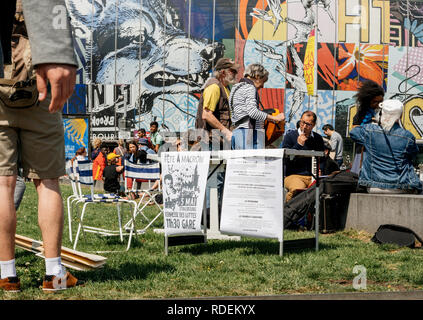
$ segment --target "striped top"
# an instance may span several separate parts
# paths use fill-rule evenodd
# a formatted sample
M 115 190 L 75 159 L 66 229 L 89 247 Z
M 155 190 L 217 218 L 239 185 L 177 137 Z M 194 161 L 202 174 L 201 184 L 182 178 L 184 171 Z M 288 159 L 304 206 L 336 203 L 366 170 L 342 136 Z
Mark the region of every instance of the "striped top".
M 264 122 L 267 117 L 266 113 L 258 109 L 258 103 L 256 96 L 256 88 L 251 84 L 243 82 L 234 85 L 231 91 L 229 99 L 229 103 L 231 111 L 231 119 L 233 124 L 240 120 L 247 115 L 251 118 L 256 120 L 255 129 L 264 129 Z M 241 123 L 235 128 L 249 128 L 249 119 L 247 119 Z

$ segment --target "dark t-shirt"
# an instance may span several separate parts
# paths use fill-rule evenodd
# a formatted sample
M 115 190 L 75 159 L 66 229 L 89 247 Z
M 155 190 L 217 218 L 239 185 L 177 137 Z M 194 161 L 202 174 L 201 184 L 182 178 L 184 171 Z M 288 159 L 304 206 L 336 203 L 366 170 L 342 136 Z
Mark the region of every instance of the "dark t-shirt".
M 305 142 L 304 146 L 298 144 L 297 140 L 299 135 L 298 130 L 289 130 L 285 135 L 281 145 L 282 148 L 301 150 L 305 150 L 324 151 L 324 144 L 323 139 L 320 135 L 313 131 L 313 136 L 310 136 Z M 284 160 L 285 172 L 285 176 L 288 176 L 294 174 L 310 176 L 312 169 L 312 159 L 309 157 L 300 157 L 296 156 L 293 160 L 288 159 Z
M 120 189 L 119 178 L 120 173 L 117 172 L 116 169 L 117 166 L 113 164 L 114 165 L 110 165 L 106 166 L 103 172 L 104 182 L 104 190 L 107 192 L 113 193 L 117 193 Z

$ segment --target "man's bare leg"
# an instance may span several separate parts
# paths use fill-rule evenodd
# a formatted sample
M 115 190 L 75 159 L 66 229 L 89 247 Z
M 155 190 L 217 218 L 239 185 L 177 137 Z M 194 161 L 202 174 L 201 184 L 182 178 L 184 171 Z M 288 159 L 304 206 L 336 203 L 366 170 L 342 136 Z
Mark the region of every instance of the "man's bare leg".
M 14 259 L 15 253 L 15 244 L 16 222 L 16 213 L 14 203 L 14 193 L 16 181 L 16 176 L 0 176 L 0 261 L 6 261 Z
M 36 179 L 34 182 L 38 195 L 38 220 L 42 235 L 44 248 L 45 249 L 44 254 L 46 258 L 51 258 L 60 257 L 61 253 L 61 249 L 63 229 L 64 220 L 63 207 L 63 203 L 58 179 Z

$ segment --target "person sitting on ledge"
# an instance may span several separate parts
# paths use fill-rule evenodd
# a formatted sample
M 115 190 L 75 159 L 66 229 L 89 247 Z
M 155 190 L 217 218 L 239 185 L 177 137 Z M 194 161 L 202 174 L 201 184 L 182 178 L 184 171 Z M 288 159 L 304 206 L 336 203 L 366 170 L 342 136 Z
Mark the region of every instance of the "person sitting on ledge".
M 366 151 L 359 177 L 359 185 L 366 187 L 369 193 L 421 193 L 422 189 L 422 184 L 414 170 L 412 161 L 418 153 L 418 149 L 414 135 L 409 131 L 400 126 L 399 121 L 403 112 L 403 105 L 401 101 L 397 100 L 384 100 L 379 106 L 381 109 L 378 123 L 369 123 L 353 128 L 350 133 L 351 138 L 356 142 L 364 145 Z

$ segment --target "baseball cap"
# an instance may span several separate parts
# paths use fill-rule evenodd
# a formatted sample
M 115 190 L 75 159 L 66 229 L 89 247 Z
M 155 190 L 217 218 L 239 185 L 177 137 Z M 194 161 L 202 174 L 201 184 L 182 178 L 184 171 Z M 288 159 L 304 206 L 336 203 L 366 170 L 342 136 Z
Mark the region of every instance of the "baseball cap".
M 240 68 L 240 65 L 236 64 L 232 59 L 226 58 L 220 58 L 217 62 L 215 66 L 215 69 L 216 71 L 224 69 L 232 69 L 236 70 Z
M 120 157 L 120 155 L 118 155 L 112 152 L 113 153 L 109 153 L 107 156 L 107 160 L 110 161 L 116 158 Z

